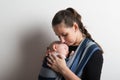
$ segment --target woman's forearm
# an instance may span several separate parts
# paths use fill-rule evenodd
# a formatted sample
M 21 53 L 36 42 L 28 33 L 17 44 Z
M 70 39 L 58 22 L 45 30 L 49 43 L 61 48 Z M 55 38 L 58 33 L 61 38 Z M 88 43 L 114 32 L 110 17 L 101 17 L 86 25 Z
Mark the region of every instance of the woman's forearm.
M 61 73 L 65 79 L 66 80 L 82 80 L 77 76 L 67 67 L 66 68 L 61 70 Z

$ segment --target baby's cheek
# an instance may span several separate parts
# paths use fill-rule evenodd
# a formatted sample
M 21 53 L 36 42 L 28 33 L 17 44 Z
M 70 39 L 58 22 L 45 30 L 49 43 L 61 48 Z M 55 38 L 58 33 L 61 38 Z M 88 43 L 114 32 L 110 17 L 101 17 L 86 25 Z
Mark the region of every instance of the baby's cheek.
M 59 53 L 56 52 L 53 53 L 56 57 Z

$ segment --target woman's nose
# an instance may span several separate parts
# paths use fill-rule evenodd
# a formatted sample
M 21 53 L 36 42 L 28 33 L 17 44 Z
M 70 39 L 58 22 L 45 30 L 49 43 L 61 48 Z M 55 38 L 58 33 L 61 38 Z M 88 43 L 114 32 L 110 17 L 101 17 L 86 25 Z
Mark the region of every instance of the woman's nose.
M 66 40 L 62 37 L 60 37 L 60 40 L 63 44 L 65 41 Z

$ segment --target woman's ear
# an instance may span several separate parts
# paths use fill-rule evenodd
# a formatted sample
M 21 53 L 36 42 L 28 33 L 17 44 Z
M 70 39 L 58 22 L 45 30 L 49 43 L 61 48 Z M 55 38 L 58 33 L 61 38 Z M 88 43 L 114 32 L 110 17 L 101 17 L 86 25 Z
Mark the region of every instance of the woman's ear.
M 75 21 L 73 24 L 73 28 L 75 31 L 79 30 L 79 27 L 77 23 Z

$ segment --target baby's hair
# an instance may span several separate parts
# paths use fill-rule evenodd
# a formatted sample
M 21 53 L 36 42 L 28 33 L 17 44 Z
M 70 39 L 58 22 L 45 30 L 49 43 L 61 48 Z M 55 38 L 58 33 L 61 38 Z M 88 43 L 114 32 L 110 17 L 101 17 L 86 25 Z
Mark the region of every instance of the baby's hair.
M 61 41 L 53 41 L 48 47 L 48 49 L 53 50 L 54 50 L 53 47 L 54 44 L 61 44 Z

